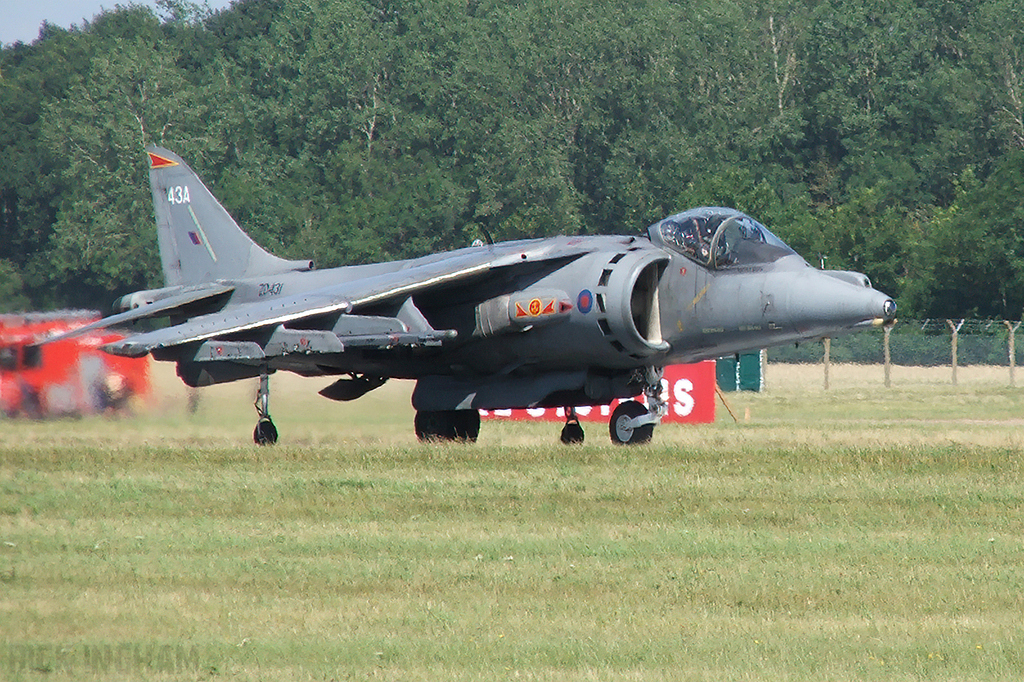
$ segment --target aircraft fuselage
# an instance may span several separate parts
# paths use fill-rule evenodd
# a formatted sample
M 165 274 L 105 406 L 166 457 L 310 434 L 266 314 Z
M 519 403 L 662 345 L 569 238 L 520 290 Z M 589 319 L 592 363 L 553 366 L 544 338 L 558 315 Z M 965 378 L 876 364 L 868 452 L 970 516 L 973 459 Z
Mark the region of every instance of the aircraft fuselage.
M 715 271 L 643 238 L 601 237 L 553 238 L 585 250 L 582 256 L 538 263 L 533 267 L 491 268 L 473 280 L 455 282 L 401 299 L 370 304 L 352 312 L 289 326 L 293 329 L 336 333 L 340 344 L 338 352 L 286 352 L 252 361 L 235 357 L 222 362 L 232 368 L 219 375 L 215 361 L 195 359 L 195 344 L 157 353 L 157 358 L 178 360 L 188 383 L 206 384 L 259 373 L 259 366 L 309 375 L 356 373 L 468 386 L 451 390 L 448 397 L 421 398 L 420 409 L 497 408 L 548 403 L 548 395 L 571 392 L 580 405 L 636 392 L 638 383 L 627 379 L 632 370 L 700 360 L 856 330 L 886 318 L 888 298 L 850 273 L 835 275 L 812 268 L 795 254 L 767 263 Z M 235 289 L 220 314 L 256 302 L 265 303 L 372 277 L 401 278 L 401 273 L 465 251 L 493 247 L 477 247 L 418 259 L 220 282 Z M 362 346 L 353 337 L 409 334 L 427 330 L 448 329 L 455 333 L 441 344 L 412 344 L 400 350 L 378 342 Z M 541 373 L 562 374 L 562 378 L 533 391 Z M 482 382 L 495 387 L 492 391 L 473 391 L 468 385 Z M 515 250 L 519 243 L 496 245 L 503 255 Z M 594 377 L 605 377 L 604 388 L 586 387 L 600 381 Z M 207 372 L 203 378 L 193 377 L 188 370 Z M 520 243 L 535 248 L 545 240 Z

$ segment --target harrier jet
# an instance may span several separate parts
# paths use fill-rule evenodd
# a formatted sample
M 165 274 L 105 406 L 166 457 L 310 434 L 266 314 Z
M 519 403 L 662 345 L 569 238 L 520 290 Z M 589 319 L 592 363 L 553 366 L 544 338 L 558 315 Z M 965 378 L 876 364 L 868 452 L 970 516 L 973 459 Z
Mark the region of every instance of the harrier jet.
M 279 370 L 332 379 L 319 393 L 332 400 L 353 401 L 392 378 L 414 379 L 415 432 L 420 439 L 475 440 L 480 429 L 479 409 L 566 407 L 562 442 L 580 442 L 584 436 L 573 409 L 643 394 L 647 401 L 623 401 L 610 417 L 609 432 L 614 443 L 646 443 L 667 408 L 661 396 L 662 369 L 669 364 L 693 362 L 774 345 L 818 339 L 894 321 L 897 305 L 859 273 L 815 269 L 758 221 L 733 209 L 704 207 L 673 215 L 632 236 L 566 236 L 480 245 L 407 260 L 316 270 L 312 262 L 279 259 L 261 248 L 246 235 L 189 166 L 171 151 L 153 146 L 147 150 L 165 287 L 128 294 L 115 302 L 116 313 L 72 333 L 151 318 L 169 318 L 170 326 L 129 336 L 102 348 L 111 354 L 176 362 L 178 376 L 191 388 L 258 377 L 256 444 L 276 443 L 278 435 L 269 413 L 269 376 Z

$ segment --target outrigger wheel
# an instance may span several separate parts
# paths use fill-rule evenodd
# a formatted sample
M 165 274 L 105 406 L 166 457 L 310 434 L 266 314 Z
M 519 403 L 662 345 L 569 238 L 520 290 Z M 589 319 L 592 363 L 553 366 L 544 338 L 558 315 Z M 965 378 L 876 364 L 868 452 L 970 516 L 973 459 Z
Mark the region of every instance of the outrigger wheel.
M 565 407 L 566 419 L 566 423 L 563 428 L 560 435 L 560 439 L 563 444 L 579 444 L 584 442 L 585 436 L 574 407 Z
M 259 419 L 253 433 L 253 440 L 258 445 L 272 445 L 276 443 L 278 438 L 278 433 L 276 428 L 272 421 L 269 417 L 264 417 Z
M 267 372 L 261 373 L 255 406 L 258 417 L 258 421 L 253 433 L 254 443 L 258 445 L 274 445 L 278 439 L 278 432 L 269 415 L 269 376 Z

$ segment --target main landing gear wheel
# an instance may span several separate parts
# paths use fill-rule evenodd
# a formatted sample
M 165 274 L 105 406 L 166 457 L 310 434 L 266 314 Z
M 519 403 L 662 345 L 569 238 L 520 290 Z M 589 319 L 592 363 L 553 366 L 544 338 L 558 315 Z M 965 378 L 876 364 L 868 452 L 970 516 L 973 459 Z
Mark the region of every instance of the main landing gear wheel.
M 259 419 L 253 433 L 253 439 L 255 444 L 260 445 L 272 445 L 276 443 L 278 438 L 278 433 L 275 426 L 269 417 Z
M 565 409 L 566 413 L 566 423 L 563 428 L 560 435 L 560 439 L 563 444 L 580 444 L 584 442 L 585 435 L 574 408 L 570 407 Z
M 448 441 L 475 442 L 478 438 L 480 427 L 480 419 L 479 412 L 473 408 L 469 410 L 417 411 L 414 421 L 415 433 L 420 441 Z
M 278 439 L 278 432 L 269 415 L 269 377 L 268 373 L 263 373 L 260 377 L 256 400 L 254 404 L 258 417 L 258 421 L 253 433 L 254 443 L 261 446 L 275 444 Z
M 645 444 L 652 440 L 654 424 L 646 424 L 636 427 L 631 426 L 630 422 L 634 419 L 649 413 L 648 409 L 637 401 L 627 401 L 619 404 L 612 414 L 609 424 L 610 437 L 614 443 L 622 445 Z

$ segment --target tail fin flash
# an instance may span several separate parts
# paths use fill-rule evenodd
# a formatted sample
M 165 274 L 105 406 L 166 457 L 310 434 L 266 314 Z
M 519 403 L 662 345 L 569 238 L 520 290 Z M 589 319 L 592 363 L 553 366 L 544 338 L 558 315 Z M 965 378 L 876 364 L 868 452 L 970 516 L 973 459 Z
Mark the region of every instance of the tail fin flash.
M 166 286 L 199 284 L 224 279 L 237 279 L 313 268 L 310 261 L 291 261 L 278 258 L 262 249 L 242 230 L 189 166 L 180 157 L 165 149 L 149 146 L 150 180 L 158 231 L 159 247 Z

